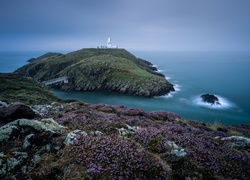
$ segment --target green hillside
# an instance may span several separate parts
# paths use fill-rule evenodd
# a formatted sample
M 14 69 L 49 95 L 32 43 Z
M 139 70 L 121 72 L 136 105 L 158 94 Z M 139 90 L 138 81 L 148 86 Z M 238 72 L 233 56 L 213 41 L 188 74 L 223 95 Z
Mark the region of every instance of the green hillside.
M 135 57 L 135 56 L 124 49 L 90 49 L 83 49 L 66 54 L 43 58 L 35 61 L 33 61 L 15 71 L 15 73 L 33 78 L 39 81 L 43 81 L 63 76 L 69 76 L 69 83 L 66 87 L 63 83 L 56 85 L 58 87 L 69 90 L 91 91 L 98 90 L 113 91 L 133 95 L 150 97 L 154 96 L 167 94 L 172 90 L 174 90 L 173 85 L 166 80 L 163 75 L 157 72 L 150 62 Z
M 42 104 L 46 104 L 54 102 L 58 102 L 62 100 L 56 97 L 43 85 L 39 83 L 38 83 L 32 79 L 29 79 L 18 75 L 10 74 L 0 74 L 0 101 L 7 101 L 8 103 L 17 102 L 21 102 L 29 105 Z

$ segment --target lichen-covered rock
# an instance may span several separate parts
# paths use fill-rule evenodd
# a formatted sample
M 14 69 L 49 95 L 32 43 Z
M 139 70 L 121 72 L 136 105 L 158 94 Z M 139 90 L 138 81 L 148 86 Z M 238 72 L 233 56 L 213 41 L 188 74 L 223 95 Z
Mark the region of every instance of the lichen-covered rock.
M 0 161 L 0 178 L 4 178 L 6 176 L 7 172 L 7 165 L 4 163 L 3 162 L 1 158 Z
M 41 157 L 37 154 L 35 154 L 32 159 L 31 161 L 32 161 L 35 166 L 37 166 L 41 161 Z
M 240 136 L 232 136 L 228 137 L 225 137 L 220 140 L 226 141 L 230 141 L 228 142 L 230 147 L 232 148 L 239 149 L 244 149 L 249 151 L 250 153 L 250 138 L 248 138 Z
M 4 102 L 0 101 L 0 110 L 8 106 L 6 102 Z
M 30 134 L 28 135 L 24 138 L 23 145 L 23 149 L 27 149 L 28 148 L 32 145 L 30 141 L 34 136 L 34 134 Z
M 19 131 L 18 127 L 17 127 L 14 125 L 5 124 L 7 125 L 0 127 L 0 143 L 6 141 L 7 141 L 12 137 L 18 136 L 17 135 Z
M 19 135 L 20 133 L 24 133 L 26 131 L 43 133 L 47 133 L 51 136 L 58 135 L 62 134 L 64 131 L 64 127 L 60 125 L 51 118 L 47 118 L 49 119 L 42 119 L 41 121 L 35 120 L 22 119 L 16 120 L 5 125 L 1 127 L 0 128 L 0 143 L 6 141 L 7 141 L 12 138 Z M 20 130 L 23 129 L 23 131 Z
M 223 140 L 227 140 L 225 141 L 229 140 L 230 142 L 230 140 L 237 141 L 241 141 L 246 143 L 250 143 L 250 138 L 248 138 L 240 136 L 232 136 L 228 137 L 225 137 L 221 139 Z
M 51 105 L 35 105 L 31 107 L 36 111 L 36 112 L 42 116 L 47 114 L 49 109 L 53 108 L 52 107 Z
M 164 146 L 164 147 L 166 151 L 162 156 L 166 161 L 171 162 L 176 162 L 180 160 L 186 156 L 187 154 L 184 149 L 176 145 L 176 143 L 172 141 L 166 141 L 163 146 Z
M 124 127 L 120 128 L 117 128 L 118 131 L 120 136 L 127 136 L 133 134 L 138 130 L 141 128 L 138 126 L 131 126 L 126 124 L 127 128 L 122 128 Z
M 87 136 L 88 134 L 84 131 L 78 130 L 74 130 L 74 131 L 69 133 L 66 137 L 63 143 L 66 145 L 69 145 L 74 143 L 74 139 L 75 141 L 77 137 L 82 136 Z

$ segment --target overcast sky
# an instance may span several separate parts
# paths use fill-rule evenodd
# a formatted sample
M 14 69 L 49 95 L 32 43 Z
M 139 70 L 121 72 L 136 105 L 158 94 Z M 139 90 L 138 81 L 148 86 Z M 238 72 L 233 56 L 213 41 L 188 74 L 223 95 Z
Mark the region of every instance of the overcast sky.
M 250 0 L 0 0 L 0 50 L 46 50 L 51 51 L 74 50 L 101 45 L 106 45 L 107 39 L 110 35 L 113 44 L 131 50 L 148 50 L 171 51 L 204 51 L 208 50 L 229 51 L 235 50 L 250 51 Z

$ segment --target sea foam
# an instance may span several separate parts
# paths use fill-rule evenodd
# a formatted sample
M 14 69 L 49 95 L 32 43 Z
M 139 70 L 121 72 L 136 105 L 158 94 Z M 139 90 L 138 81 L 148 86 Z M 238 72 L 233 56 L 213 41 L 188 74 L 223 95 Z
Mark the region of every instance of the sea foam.
M 164 96 L 162 97 L 168 98 L 172 98 L 174 94 L 180 91 L 181 91 L 181 87 L 180 89 L 181 86 L 177 84 L 173 84 L 175 91 L 171 91 L 171 92 Z
M 236 106 L 235 105 L 235 104 L 231 102 L 225 98 L 221 96 L 217 95 L 214 96 L 218 97 L 219 101 L 220 104 L 215 104 L 217 103 L 213 104 L 209 103 L 203 101 L 201 97 L 200 97 L 201 95 L 197 96 L 193 98 L 193 103 L 196 105 L 205 107 L 213 109 L 228 109 Z

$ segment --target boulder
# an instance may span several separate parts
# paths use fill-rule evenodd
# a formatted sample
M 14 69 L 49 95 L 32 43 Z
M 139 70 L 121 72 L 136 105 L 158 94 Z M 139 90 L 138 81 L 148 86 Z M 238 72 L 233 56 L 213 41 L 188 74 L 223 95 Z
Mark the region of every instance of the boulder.
M 212 94 L 203 94 L 202 96 L 201 94 L 202 101 L 206 103 L 208 103 L 212 105 L 220 105 L 219 98 Z
M 73 144 L 75 139 L 78 137 L 83 136 L 87 136 L 88 134 L 84 131 L 78 130 L 74 130 L 74 131 L 69 133 L 66 137 L 63 143 L 66 145 L 68 145 Z
M 12 104 L 10 105 L 5 107 L 1 109 L 0 110 L 0 123 L 6 124 L 7 123 L 13 121 L 17 119 L 25 118 L 26 119 L 32 119 L 39 116 L 33 109 L 28 106 L 27 106 L 23 104 Z
M 187 154 L 184 149 L 178 146 L 175 142 L 171 141 L 166 141 L 163 146 L 166 152 L 162 155 L 162 158 L 169 162 L 177 162 L 184 158 Z
M 32 143 L 31 145 L 31 142 L 34 137 L 34 134 L 30 134 L 28 135 L 24 138 L 23 145 L 23 149 L 29 149 L 27 148 L 31 147 Z
M 8 106 L 6 102 L 4 102 L 0 101 L 0 110 Z
M 60 125 L 51 118 L 47 118 L 49 119 L 43 119 L 40 121 L 36 120 L 20 119 L 16 120 L 5 125 L 1 127 L 0 128 L 0 143 L 5 142 L 14 137 L 20 136 L 23 133 L 29 132 L 40 133 L 44 133 L 49 135 L 50 136 L 54 136 L 62 134 L 64 131 L 64 127 Z
M 127 136 L 133 134 L 138 130 L 141 128 L 138 126 L 131 126 L 126 124 L 127 128 L 122 128 L 124 127 L 120 128 L 116 128 L 118 131 L 120 136 Z
M 229 146 L 232 148 L 239 149 L 243 149 L 249 151 L 250 151 L 250 138 L 248 138 L 240 136 L 228 136 L 230 137 L 225 137 L 220 140 L 227 141 L 229 141 Z

